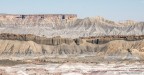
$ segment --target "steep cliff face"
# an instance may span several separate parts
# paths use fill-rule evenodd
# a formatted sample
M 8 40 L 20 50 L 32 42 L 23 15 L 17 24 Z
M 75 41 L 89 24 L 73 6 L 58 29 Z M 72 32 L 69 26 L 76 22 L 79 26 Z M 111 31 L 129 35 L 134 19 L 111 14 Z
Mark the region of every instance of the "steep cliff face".
M 91 37 L 81 37 L 81 39 L 86 39 L 87 41 L 87 42 L 95 44 L 103 44 L 107 43 L 111 41 L 118 40 L 132 41 L 144 40 L 142 39 L 144 39 L 144 35 L 137 36 L 135 35 L 123 36 L 125 35 L 121 36 L 123 35 L 118 36 L 120 35 L 117 36 L 114 35 L 110 36 L 105 36 Z
M 137 41 L 142 40 L 144 39 L 144 35 L 136 36 L 135 35 L 131 36 L 107 36 L 91 37 L 82 37 L 73 39 L 71 38 L 63 38 L 59 36 L 50 38 L 48 38 L 44 36 L 38 36 L 30 34 L 16 34 L 2 33 L 4 34 L 0 34 L 0 39 L 3 40 L 12 40 L 27 41 L 32 41 L 38 44 L 51 45 L 60 45 L 64 43 L 64 44 L 68 44 L 69 45 L 73 43 L 76 43 L 78 45 L 83 44 L 84 41 L 88 43 L 97 44 L 105 44 L 111 41 L 118 40 L 133 41 Z
M 45 25 L 59 25 L 66 24 L 71 21 L 77 18 L 77 15 L 73 14 L 42 14 L 28 15 L 22 15 L 16 14 L 18 15 L 14 14 L 0 14 L 0 24 L 3 25 L 16 25 L 21 26 L 23 25 L 28 26 L 26 25 L 31 26 L 39 25 L 39 26 L 43 25 L 47 26 Z
M 42 36 L 42 37 L 30 34 L 16 34 L 2 33 L 4 34 L 0 34 L 0 39 L 5 40 L 12 40 L 27 41 L 32 41 L 39 44 L 50 45 L 60 45 L 64 43 L 70 45 L 68 44 L 75 43 L 78 45 L 82 43 L 82 39 L 78 38 L 79 39 L 64 38 L 62 38 L 59 36 L 51 38 L 47 38 L 44 36 Z

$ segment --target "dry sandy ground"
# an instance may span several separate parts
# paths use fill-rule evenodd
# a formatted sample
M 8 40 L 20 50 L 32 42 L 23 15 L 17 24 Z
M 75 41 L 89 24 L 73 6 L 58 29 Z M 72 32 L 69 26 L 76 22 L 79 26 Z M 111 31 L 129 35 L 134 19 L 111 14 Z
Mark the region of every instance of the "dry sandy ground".
M 54 64 L 48 63 L 50 64 L 24 64 L 12 66 L 0 66 L 0 75 L 144 75 L 144 65 L 140 64 L 141 63 L 129 64 L 130 65 L 126 64 L 92 64 L 76 63 L 68 63 L 60 64 L 56 64 L 52 63 Z

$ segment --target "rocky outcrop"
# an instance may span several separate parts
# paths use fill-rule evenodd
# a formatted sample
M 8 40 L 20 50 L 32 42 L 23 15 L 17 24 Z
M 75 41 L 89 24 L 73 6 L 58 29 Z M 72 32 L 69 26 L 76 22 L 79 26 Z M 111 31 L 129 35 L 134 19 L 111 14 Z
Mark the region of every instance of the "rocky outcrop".
M 13 40 L 26 41 L 31 41 L 35 42 L 39 44 L 50 45 L 59 45 L 65 43 L 66 44 L 70 44 L 74 42 L 78 44 L 80 44 L 80 42 L 78 41 L 72 40 L 74 39 L 66 38 L 62 38 L 59 36 L 51 38 L 47 38 L 43 36 L 43 37 L 33 35 L 29 34 L 16 34 L 2 33 L 4 34 L 0 34 L 0 39 L 5 40 Z
M 60 25 L 66 23 L 70 21 L 72 21 L 77 18 L 77 15 L 75 14 L 0 14 L 0 25 L 3 26 L 9 25 L 13 26 L 11 25 L 15 26 L 13 25 L 22 26 L 24 25 L 25 26 L 29 25 L 27 26 L 31 26 L 40 25 L 38 26 L 42 25 L 46 25 L 44 26 L 48 25 L 52 25 L 50 24 L 56 25 Z
M 83 42 L 84 41 L 80 38 L 76 38 L 78 39 L 74 39 L 75 43 L 78 45 L 82 44 Z
M 42 37 L 40 36 L 38 36 L 30 34 L 16 34 L 2 33 L 4 34 L 0 34 L 0 39 L 5 40 L 12 40 L 27 41 L 32 41 L 38 44 L 51 45 L 60 45 L 64 43 L 69 45 L 73 43 L 76 43 L 78 45 L 83 44 L 84 40 L 85 41 L 89 43 L 96 44 L 105 44 L 111 41 L 118 40 L 133 41 L 143 40 L 144 39 L 144 35 L 137 36 L 133 35 L 129 36 L 107 36 L 91 37 L 82 37 L 73 39 L 69 38 L 62 38 L 59 36 L 54 37 L 50 38 L 48 38 L 43 35 Z
M 142 39 L 144 39 L 144 35 L 136 36 L 137 35 L 124 36 L 120 35 L 122 36 L 118 35 L 120 36 L 106 36 L 92 37 L 81 37 L 81 39 L 88 39 L 86 41 L 90 43 L 97 44 L 103 44 L 107 43 L 111 41 L 118 40 L 132 41 L 144 40 Z

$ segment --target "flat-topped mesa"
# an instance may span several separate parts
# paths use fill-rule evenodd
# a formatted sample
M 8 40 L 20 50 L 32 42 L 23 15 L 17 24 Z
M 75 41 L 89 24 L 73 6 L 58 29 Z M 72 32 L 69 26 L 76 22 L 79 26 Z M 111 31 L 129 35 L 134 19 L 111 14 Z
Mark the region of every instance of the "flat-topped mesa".
M 65 22 L 66 23 L 75 19 L 77 19 L 77 15 L 75 14 L 28 14 L 30 15 L 26 14 L 0 14 L 0 24 L 3 25 L 41 25 L 45 24 L 43 25 L 53 24 L 57 25 L 63 23 L 61 22 Z

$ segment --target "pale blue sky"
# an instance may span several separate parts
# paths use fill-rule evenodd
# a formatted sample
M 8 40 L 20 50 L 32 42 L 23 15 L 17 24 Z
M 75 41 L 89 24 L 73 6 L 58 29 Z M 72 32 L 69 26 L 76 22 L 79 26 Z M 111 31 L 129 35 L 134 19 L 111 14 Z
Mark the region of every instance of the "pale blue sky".
M 102 16 L 108 19 L 119 21 L 130 19 L 140 21 L 144 21 L 144 0 L 0 0 L 0 13 L 19 14 L 78 14 L 79 17 L 82 18 L 90 16 Z

